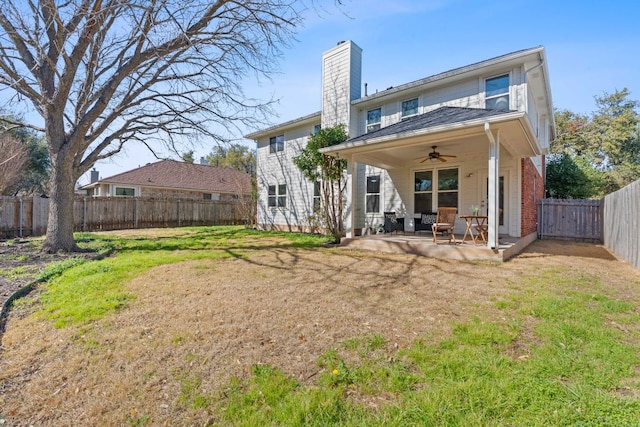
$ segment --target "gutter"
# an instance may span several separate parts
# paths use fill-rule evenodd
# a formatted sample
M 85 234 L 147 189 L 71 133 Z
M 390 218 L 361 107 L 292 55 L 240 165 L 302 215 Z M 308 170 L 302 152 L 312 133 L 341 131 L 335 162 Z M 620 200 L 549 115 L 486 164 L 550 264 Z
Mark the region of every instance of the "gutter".
M 321 112 L 319 111 L 301 117 L 260 130 L 244 135 L 244 138 L 255 140 L 281 129 L 281 130 L 285 130 L 287 128 L 298 126 L 306 122 L 318 121 L 316 120 L 321 117 Z

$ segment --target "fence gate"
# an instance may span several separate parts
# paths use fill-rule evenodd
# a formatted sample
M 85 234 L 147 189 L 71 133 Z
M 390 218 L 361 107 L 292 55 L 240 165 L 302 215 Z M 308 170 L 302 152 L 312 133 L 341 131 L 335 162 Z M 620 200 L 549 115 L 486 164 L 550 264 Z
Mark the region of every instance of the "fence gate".
M 603 200 L 559 199 L 542 199 L 538 206 L 538 234 L 541 239 L 557 239 L 576 240 L 588 242 L 601 243 L 603 239 Z

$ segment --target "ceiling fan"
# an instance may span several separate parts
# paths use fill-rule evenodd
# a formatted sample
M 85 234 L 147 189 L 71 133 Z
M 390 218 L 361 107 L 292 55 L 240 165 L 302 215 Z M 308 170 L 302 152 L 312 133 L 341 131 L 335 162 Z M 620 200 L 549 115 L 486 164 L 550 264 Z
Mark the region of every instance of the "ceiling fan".
M 419 163 L 423 163 L 428 160 L 436 161 L 437 160 L 441 162 L 447 162 L 446 157 L 452 158 L 456 158 L 457 156 L 456 155 L 452 155 L 440 154 L 440 153 L 436 151 L 437 146 L 432 146 L 433 151 L 429 153 L 427 157 L 423 158 Z

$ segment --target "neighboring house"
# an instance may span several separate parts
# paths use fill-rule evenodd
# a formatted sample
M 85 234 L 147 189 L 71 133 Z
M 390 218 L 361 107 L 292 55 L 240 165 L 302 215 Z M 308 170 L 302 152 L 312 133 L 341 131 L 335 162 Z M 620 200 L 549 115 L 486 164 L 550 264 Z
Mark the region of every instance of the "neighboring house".
M 123 196 L 165 199 L 222 200 L 234 200 L 243 197 L 250 200 L 251 194 L 251 178 L 249 174 L 226 167 L 216 167 L 170 160 L 164 160 L 148 164 L 139 168 L 106 178 L 98 180 L 96 170 L 92 171 L 92 183 L 81 187 L 89 195 L 96 197 L 119 197 Z
M 537 201 L 544 196 L 544 157 L 555 134 L 555 127 L 547 64 L 543 47 L 517 51 L 370 94 L 361 95 L 361 50 L 354 42 L 342 42 L 322 55 L 322 111 L 248 135 L 257 142 L 258 223 L 259 227 L 292 230 L 309 230 L 311 217 L 319 200 L 318 185 L 304 179 L 292 160 L 306 144 L 310 134 L 319 128 L 344 123 L 351 138 L 344 143 L 323 151 L 348 160 L 348 169 L 346 233 L 349 238 L 383 222 L 383 212 L 392 211 L 404 218 L 405 230 L 412 231 L 422 212 L 435 212 L 439 206 L 456 206 L 459 215 L 470 214 L 473 206 L 479 206 L 483 214 L 488 215 L 488 247 L 498 248 L 498 234 L 535 240 L 537 227 Z M 455 233 L 465 232 L 465 221 L 458 220 Z

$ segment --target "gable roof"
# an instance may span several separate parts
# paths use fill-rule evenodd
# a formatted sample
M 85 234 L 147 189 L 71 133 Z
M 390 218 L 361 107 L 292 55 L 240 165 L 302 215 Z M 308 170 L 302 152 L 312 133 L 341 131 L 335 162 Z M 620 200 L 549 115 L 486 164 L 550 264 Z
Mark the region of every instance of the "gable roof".
M 146 187 L 179 189 L 193 191 L 200 191 L 208 193 L 230 193 L 237 194 L 240 190 L 247 195 L 251 192 L 251 178 L 249 174 L 227 167 L 217 167 L 189 163 L 172 160 L 163 160 L 155 163 L 151 163 L 133 170 L 121 173 L 98 181 L 82 187 L 84 189 L 92 188 L 99 184 L 115 184 L 132 185 Z
M 382 128 L 376 131 L 367 133 L 360 136 L 349 139 L 347 143 L 360 141 L 393 135 L 401 136 L 407 133 L 429 128 L 474 120 L 483 119 L 494 116 L 503 115 L 513 111 L 503 110 L 496 110 L 472 108 L 460 107 L 449 107 L 445 106 L 419 115 L 413 116 L 401 121 Z
M 369 104 L 375 105 L 388 97 L 397 97 L 402 92 L 415 90 L 425 86 L 464 77 L 471 73 L 478 73 L 497 66 L 502 66 L 506 64 L 520 62 L 530 58 L 539 61 L 538 66 L 542 66 L 545 83 L 545 97 L 546 107 L 551 117 L 553 117 L 553 110 L 546 59 L 543 46 L 534 47 L 518 50 L 491 58 L 455 68 L 439 73 L 370 94 L 351 101 L 351 105 L 366 109 Z M 282 131 L 295 126 L 300 126 L 311 119 L 316 120 L 321 116 L 321 112 L 317 112 L 245 135 L 245 138 L 256 140 L 269 134 Z M 551 120 L 552 130 L 555 136 L 555 121 Z

